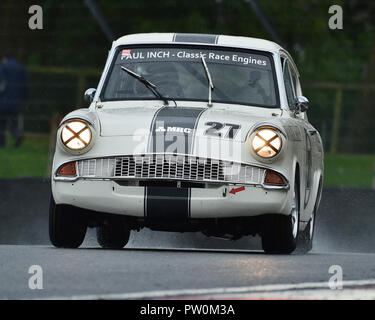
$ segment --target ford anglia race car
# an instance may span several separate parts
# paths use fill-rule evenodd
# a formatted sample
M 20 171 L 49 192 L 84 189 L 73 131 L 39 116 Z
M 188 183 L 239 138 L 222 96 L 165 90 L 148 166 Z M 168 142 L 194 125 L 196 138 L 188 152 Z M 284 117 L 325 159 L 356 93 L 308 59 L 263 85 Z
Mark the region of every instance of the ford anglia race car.
M 127 244 L 131 231 L 146 227 L 153 230 L 181 232 L 202 232 L 206 235 L 235 240 L 248 235 L 260 235 L 265 253 L 290 253 L 297 249 L 305 253 L 312 248 L 315 216 L 320 202 L 323 176 L 323 150 L 320 135 L 307 119 L 308 100 L 303 96 L 297 68 L 288 52 L 273 42 L 253 38 L 218 35 L 160 33 L 127 35 L 114 42 L 97 89 L 86 90 L 85 97 L 90 103 L 89 108 L 76 110 L 67 115 L 59 125 L 52 174 L 52 192 L 50 206 L 50 240 L 57 247 L 77 247 L 82 244 L 88 227 L 97 228 L 97 238 L 100 245 L 106 248 L 121 248 Z

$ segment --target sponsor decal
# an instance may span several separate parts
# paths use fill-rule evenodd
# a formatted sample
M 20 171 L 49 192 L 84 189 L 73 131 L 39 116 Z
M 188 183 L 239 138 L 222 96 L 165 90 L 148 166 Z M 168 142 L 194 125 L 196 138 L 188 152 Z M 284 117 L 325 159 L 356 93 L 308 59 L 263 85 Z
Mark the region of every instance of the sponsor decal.
M 271 70 L 271 64 L 268 57 L 260 54 L 229 51 L 225 51 L 218 49 L 214 50 L 194 49 L 168 48 L 159 49 L 153 48 L 144 48 L 140 49 L 137 48 L 133 49 L 123 49 L 119 55 L 120 59 L 116 63 L 121 64 L 124 59 L 131 63 L 140 62 L 155 62 L 166 61 L 175 62 L 182 61 L 197 62 L 201 63 L 201 57 L 204 57 L 207 63 L 215 63 L 231 65 L 255 67 L 264 69 Z
M 155 129 L 155 132 L 169 132 L 184 133 L 189 134 L 191 133 L 193 129 L 192 128 L 176 127 L 175 126 L 171 127 L 169 125 L 166 129 L 164 126 L 160 126 Z

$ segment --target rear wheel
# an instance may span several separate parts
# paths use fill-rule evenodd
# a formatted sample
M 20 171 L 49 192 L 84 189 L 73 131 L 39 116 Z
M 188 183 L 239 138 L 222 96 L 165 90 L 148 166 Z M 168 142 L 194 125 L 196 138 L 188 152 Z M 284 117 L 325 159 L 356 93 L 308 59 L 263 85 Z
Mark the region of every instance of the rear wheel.
M 76 248 L 80 246 L 85 238 L 87 227 L 87 220 L 85 214 L 78 208 L 68 205 L 64 205 L 56 204 L 52 195 L 51 194 L 49 213 L 49 234 L 51 243 L 56 247 L 67 248 Z
M 130 237 L 130 229 L 126 225 L 125 221 L 120 217 L 111 217 L 106 220 L 102 225 L 97 228 L 97 240 L 100 246 L 104 248 L 119 249 L 123 248 L 128 242 Z
M 294 188 L 292 209 L 290 215 L 286 216 L 282 215 L 267 215 L 263 217 L 262 238 L 262 248 L 266 253 L 277 254 L 287 254 L 291 253 L 296 249 L 298 232 L 300 207 L 299 185 L 296 180 Z

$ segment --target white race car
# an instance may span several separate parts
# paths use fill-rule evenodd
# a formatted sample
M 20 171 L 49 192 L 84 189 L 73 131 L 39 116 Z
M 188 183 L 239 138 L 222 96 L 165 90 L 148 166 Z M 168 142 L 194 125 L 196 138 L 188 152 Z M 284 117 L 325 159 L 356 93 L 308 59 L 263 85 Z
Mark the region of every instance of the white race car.
M 306 113 L 310 103 L 302 94 L 297 68 L 288 52 L 273 42 L 253 38 L 218 35 L 160 33 L 127 35 L 114 42 L 97 89 L 86 90 L 85 97 L 91 103 L 88 109 L 74 110 L 62 120 L 57 133 L 57 142 L 52 171 L 52 193 L 50 207 L 50 237 L 52 244 L 58 247 L 77 247 L 82 244 L 88 227 L 96 227 L 99 245 L 106 248 L 121 248 L 127 244 L 131 231 L 146 227 L 153 230 L 183 232 L 200 231 L 206 235 L 236 240 L 243 236 L 260 234 L 263 248 L 268 253 L 291 253 L 297 248 L 304 252 L 311 250 L 314 231 L 314 218 L 320 202 L 323 176 L 323 148 L 319 133 L 308 121 Z

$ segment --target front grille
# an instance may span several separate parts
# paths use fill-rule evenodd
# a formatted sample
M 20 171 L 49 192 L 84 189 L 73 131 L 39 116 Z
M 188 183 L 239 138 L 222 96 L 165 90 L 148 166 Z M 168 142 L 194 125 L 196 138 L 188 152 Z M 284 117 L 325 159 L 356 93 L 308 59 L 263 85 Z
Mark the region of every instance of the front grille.
M 183 155 L 163 154 L 149 154 L 151 155 L 128 156 L 124 156 L 109 158 L 102 158 L 83 160 L 77 161 L 77 165 L 79 177 L 88 178 L 132 179 L 145 180 L 177 180 L 198 182 L 256 184 L 262 184 L 265 169 L 250 165 L 220 160 Z

